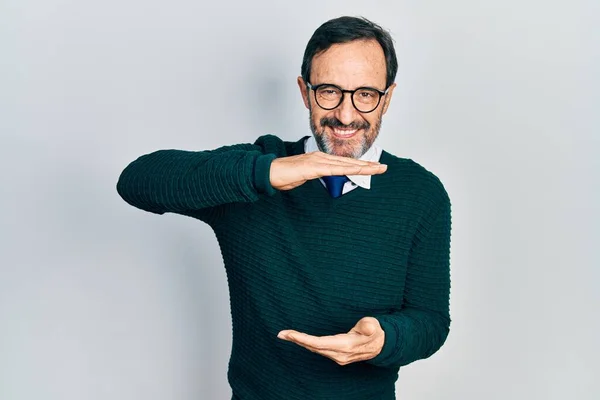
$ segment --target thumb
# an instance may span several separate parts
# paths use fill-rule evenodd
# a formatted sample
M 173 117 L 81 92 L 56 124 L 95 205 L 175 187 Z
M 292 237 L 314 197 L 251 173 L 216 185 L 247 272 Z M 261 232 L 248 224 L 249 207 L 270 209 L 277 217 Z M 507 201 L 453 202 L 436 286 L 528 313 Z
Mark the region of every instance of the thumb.
M 376 318 L 370 317 L 365 317 L 358 321 L 358 322 L 352 330 L 360 334 L 368 336 L 375 334 L 380 325 Z

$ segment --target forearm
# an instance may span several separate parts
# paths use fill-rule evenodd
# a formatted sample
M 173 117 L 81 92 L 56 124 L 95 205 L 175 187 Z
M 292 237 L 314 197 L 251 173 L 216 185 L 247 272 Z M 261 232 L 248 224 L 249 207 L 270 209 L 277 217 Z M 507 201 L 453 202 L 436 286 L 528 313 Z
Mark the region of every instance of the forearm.
M 430 357 L 442 346 L 448 336 L 450 321 L 449 317 L 427 311 L 407 308 L 401 311 L 376 317 L 385 333 L 385 341 L 382 349 L 378 356 L 368 361 L 371 364 L 384 367 L 397 367 L 406 365 L 418 360 Z
M 275 158 L 275 154 L 262 154 L 260 146 L 246 144 L 223 147 L 215 150 L 195 152 L 176 150 L 161 150 L 142 156 L 127 166 L 121 174 L 117 184 L 117 191 L 125 201 L 136 207 L 153 213 L 162 214 L 166 212 L 187 213 L 230 203 L 256 201 L 260 193 L 273 193 L 274 189 L 270 185 L 268 178 L 271 161 Z

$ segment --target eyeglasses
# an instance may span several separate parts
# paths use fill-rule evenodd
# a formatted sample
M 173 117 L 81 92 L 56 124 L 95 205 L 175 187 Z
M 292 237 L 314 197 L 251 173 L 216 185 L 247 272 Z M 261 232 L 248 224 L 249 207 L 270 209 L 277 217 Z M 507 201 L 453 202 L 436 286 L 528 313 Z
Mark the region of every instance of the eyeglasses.
M 330 84 L 319 84 L 314 86 L 310 83 L 306 82 L 308 88 L 313 90 L 316 103 L 324 110 L 332 110 L 338 107 L 344 100 L 345 93 L 350 93 L 352 104 L 360 113 L 369 113 L 375 110 L 380 103 L 382 97 L 388 93 L 389 87 L 384 91 L 369 87 L 361 87 L 354 90 L 345 90 L 336 85 Z

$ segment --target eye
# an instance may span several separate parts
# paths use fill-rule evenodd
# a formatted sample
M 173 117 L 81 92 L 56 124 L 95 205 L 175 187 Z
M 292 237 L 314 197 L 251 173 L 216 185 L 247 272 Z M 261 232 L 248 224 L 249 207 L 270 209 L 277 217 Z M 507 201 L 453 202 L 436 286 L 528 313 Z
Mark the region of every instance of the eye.
M 340 96 L 341 98 L 341 94 L 340 90 L 335 87 L 331 86 L 323 86 L 325 87 L 320 87 L 317 91 L 318 96 L 322 99 L 333 100 L 331 101 L 337 100 Z
M 327 87 L 323 87 L 319 88 L 318 92 L 321 94 L 330 95 L 335 95 L 339 93 L 339 91 L 337 88 L 329 86 L 325 86 Z
M 359 91 L 359 96 L 366 99 L 370 99 L 375 97 L 375 94 L 373 92 L 367 91 L 361 91 L 360 93 Z

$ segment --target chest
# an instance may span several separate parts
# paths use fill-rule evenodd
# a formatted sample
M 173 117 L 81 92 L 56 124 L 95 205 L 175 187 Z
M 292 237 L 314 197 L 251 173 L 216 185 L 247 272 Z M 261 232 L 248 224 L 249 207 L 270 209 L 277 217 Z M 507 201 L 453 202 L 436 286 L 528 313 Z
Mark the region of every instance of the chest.
M 314 318 L 327 320 L 340 329 L 353 324 L 364 316 L 386 313 L 402 306 L 407 267 L 416 220 L 410 213 L 397 212 L 395 207 L 384 207 L 384 211 L 363 206 L 330 208 L 292 201 L 272 207 L 249 207 L 238 211 L 236 223 L 230 223 L 218 235 L 228 273 L 243 285 L 243 292 L 251 298 L 261 298 L 281 310 L 285 317 L 304 321 Z

